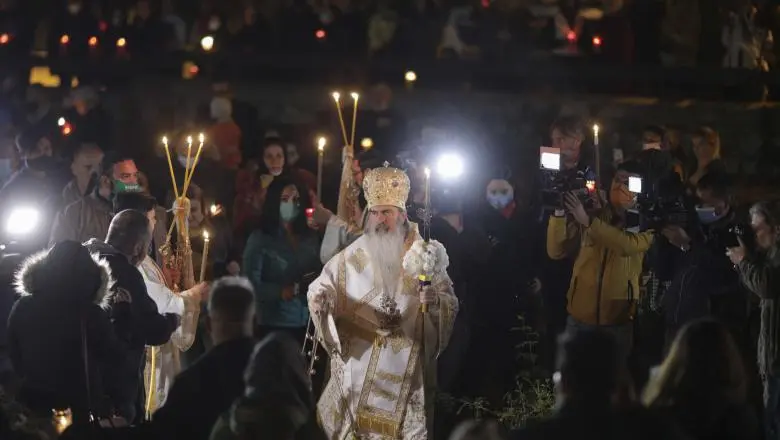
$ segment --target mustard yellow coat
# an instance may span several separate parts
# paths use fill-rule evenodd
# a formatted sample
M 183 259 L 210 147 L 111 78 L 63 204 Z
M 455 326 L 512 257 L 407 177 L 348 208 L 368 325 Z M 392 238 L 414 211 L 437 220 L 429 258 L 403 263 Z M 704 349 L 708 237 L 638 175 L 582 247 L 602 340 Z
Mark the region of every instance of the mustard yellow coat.
M 598 218 L 594 218 L 588 228 L 562 218 L 551 217 L 548 224 L 547 239 L 547 254 L 553 259 L 561 259 L 577 254 L 567 296 L 567 310 L 570 316 L 581 323 L 592 325 L 619 325 L 628 323 L 633 319 L 639 294 L 639 278 L 641 274 L 644 254 L 653 242 L 654 235 L 652 231 L 637 233 L 626 232 L 608 224 L 612 213 L 606 212 Z

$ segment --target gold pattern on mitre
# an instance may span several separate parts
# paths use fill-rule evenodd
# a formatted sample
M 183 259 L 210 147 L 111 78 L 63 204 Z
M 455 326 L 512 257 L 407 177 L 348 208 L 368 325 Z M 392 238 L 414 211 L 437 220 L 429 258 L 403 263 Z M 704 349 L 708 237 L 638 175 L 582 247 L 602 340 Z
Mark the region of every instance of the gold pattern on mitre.
M 406 209 L 406 203 L 410 190 L 410 180 L 404 171 L 397 168 L 390 167 L 386 161 L 384 166 L 367 171 L 363 179 L 363 186 L 368 209 L 377 206 L 387 205 L 396 207 L 402 209 Z

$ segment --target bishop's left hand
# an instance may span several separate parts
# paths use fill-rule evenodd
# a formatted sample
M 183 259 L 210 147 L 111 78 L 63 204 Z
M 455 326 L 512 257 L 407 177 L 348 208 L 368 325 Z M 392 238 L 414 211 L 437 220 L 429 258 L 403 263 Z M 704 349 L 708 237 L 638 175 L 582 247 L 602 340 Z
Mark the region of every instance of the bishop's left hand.
M 420 300 L 421 304 L 436 304 L 437 294 L 432 286 L 428 285 L 429 286 L 421 286 L 419 290 Z

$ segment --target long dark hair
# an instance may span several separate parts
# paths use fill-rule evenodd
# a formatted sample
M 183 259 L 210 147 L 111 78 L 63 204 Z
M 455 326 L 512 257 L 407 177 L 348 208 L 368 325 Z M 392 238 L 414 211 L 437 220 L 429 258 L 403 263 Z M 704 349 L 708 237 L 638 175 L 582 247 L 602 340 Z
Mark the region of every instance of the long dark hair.
M 298 216 L 292 221 L 292 231 L 297 236 L 303 236 L 312 232 L 307 223 L 305 213 L 305 209 L 312 207 L 312 202 L 307 188 L 299 183 L 295 181 L 288 176 L 280 176 L 275 178 L 268 188 L 265 203 L 264 201 L 260 225 L 260 230 L 264 233 L 272 236 L 277 234 L 281 225 L 280 212 L 281 197 L 284 188 L 291 185 L 295 186 L 299 193 L 299 205 L 300 211 Z

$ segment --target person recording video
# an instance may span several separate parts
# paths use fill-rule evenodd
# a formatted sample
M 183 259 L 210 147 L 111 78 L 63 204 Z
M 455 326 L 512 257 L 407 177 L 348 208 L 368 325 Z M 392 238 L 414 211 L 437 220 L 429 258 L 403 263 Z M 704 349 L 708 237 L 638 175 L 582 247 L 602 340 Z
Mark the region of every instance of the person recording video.
M 588 197 L 593 203 L 593 209 L 587 211 L 583 202 L 573 191 L 563 195 L 563 209 L 556 209 L 548 221 L 547 242 L 547 252 L 551 259 L 562 259 L 576 254 L 573 273 L 567 295 L 567 331 L 597 327 L 612 333 L 618 341 L 622 358 L 626 360 L 632 348 L 633 336 L 633 319 L 639 294 L 639 276 L 642 271 L 643 256 L 655 240 L 655 232 L 651 230 L 637 233 L 626 231 L 626 211 L 634 205 L 635 197 L 628 187 L 630 172 L 620 168 L 611 182 L 608 205 L 603 202 L 597 191 L 591 192 Z M 680 241 L 675 231 L 670 230 L 664 234 L 672 242 Z
M 749 307 L 744 293 L 739 285 L 738 275 L 732 270 L 733 265 L 725 254 L 726 248 L 737 244 L 735 233 L 744 222 L 734 206 L 733 187 L 724 174 L 706 174 L 697 182 L 696 191 L 699 203 L 696 207 L 696 223 L 685 229 L 678 225 L 669 225 L 664 229 L 673 230 L 682 240 L 681 247 L 684 251 L 674 264 L 675 270 L 672 280 L 663 297 L 662 303 L 666 324 L 666 346 L 670 344 L 679 329 L 687 323 L 700 318 L 715 316 L 726 324 L 737 338 L 742 338 L 747 328 Z

